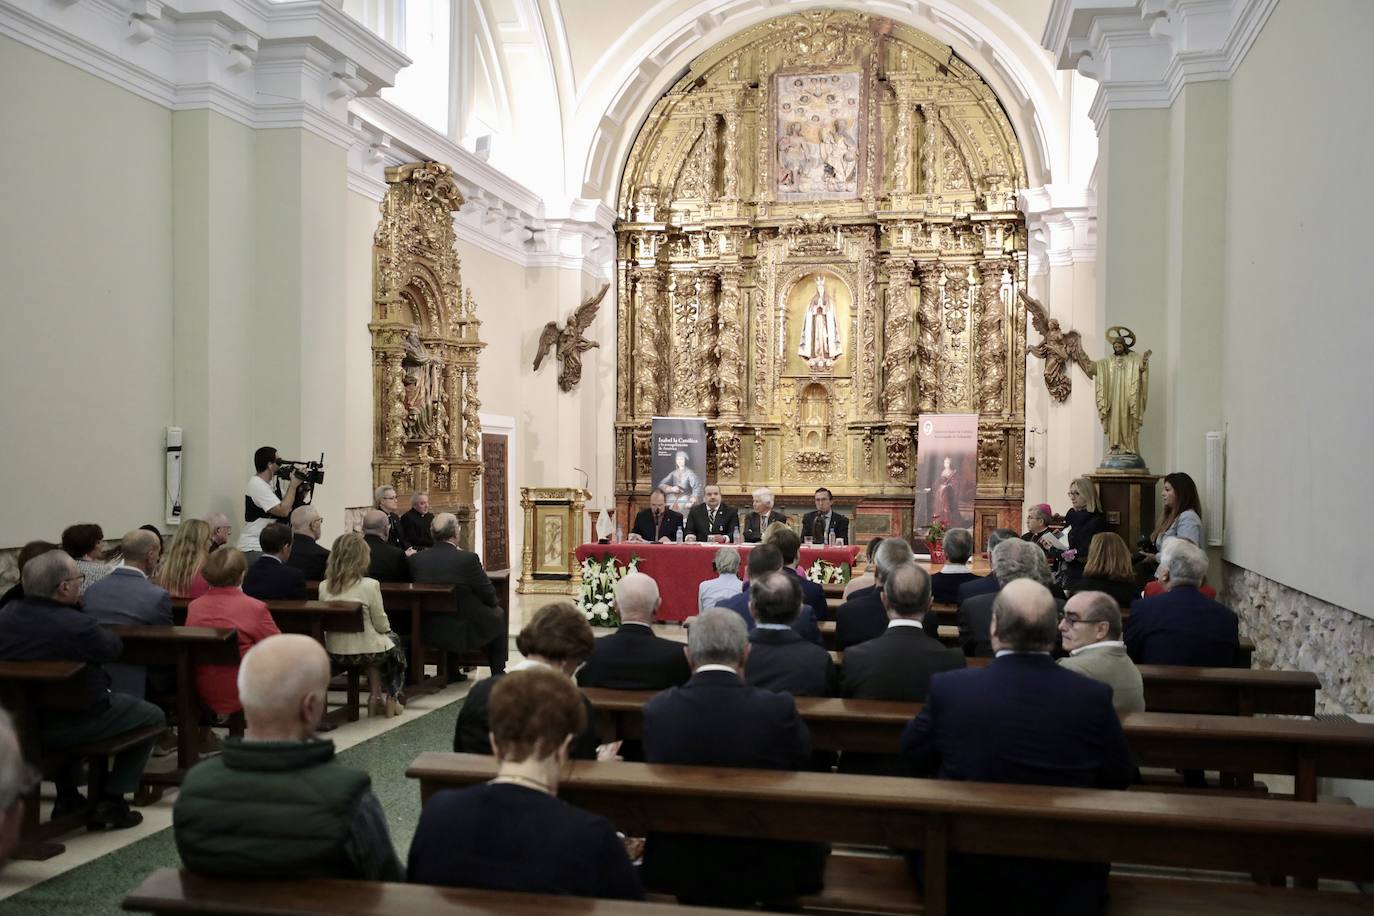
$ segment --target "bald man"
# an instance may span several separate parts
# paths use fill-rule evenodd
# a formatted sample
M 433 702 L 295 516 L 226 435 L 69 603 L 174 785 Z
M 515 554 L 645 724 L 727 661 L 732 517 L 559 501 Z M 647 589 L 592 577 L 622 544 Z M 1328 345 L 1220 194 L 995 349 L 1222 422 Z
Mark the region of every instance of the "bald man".
M 173 624 L 172 603 L 167 591 L 150 581 L 160 562 L 162 543 L 160 537 L 142 529 L 126 533 L 121 543 L 122 565 L 88 589 L 83 599 L 84 610 L 101 623 L 109 625 L 152 625 L 169 626 Z M 146 696 L 149 671 L 145 666 L 113 663 L 106 666 L 113 690 L 141 698 Z M 175 688 L 175 673 L 164 669 L 153 669 L 156 689 Z
M 934 674 L 923 711 L 904 728 L 901 748 L 920 774 L 955 780 L 1123 789 L 1135 778 L 1135 767 L 1113 704 L 1111 688 L 1058 666 L 1051 657 L 1058 626 L 1057 603 L 1047 588 L 1028 578 L 1004 583 L 994 603 L 990 629 L 995 658 L 987 667 Z M 1106 908 L 1106 869 L 1077 863 L 1054 863 L 1009 857 L 949 856 L 949 907 L 951 912 L 1013 912 L 1025 914 L 1102 913 Z
M 291 511 L 290 520 L 292 536 L 290 557 L 285 562 L 303 573 L 307 581 L 319 581 L 324 579 L 330 551 L 318 544 L 322 529 L 322 518 L 319 513 L 313 506 L 305 505 Z
M 596 638 L 591 656 L 576 675 L 580 686 L 630 690 L 659 690 L 684 684 L 692 676 L 681 643 L 659 637 L 653 632 L 652 625 L 661 602 L 657 581 L 643 573 L 629 572 L 616 583 L 614 602 L 622 622 L 616 633 Z
M 255 645 L 243 658 L 238 672 L 238 689 L 246 721 L 245 736 L 226 740 L 222 755 L 202 762 L 188 772 L 174 807 L 174 833 L 183 864 L 195 872 L 222 878 L 279 879 L 327 877 L 382 881 L 403 881 L 403 871 L 392 846 L 384 813 L 371 789 L 368 774 L 337 763 L 333 742 L 314 737 L 324 712 L 330 672 L 330 660 L 318 642 L 301 634 L 274 635 Z

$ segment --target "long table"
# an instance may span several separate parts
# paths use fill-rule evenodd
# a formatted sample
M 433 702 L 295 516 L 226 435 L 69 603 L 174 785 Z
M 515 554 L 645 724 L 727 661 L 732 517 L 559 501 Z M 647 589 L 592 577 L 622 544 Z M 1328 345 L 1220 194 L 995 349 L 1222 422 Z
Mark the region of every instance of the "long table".
M 735 546 L 741 553 L 741 579 L 749 550 L 756 545 L 700 544 L 661 544 L 645 543 L 585 544 L 576 549 L 576 558 L 579 564 L 591 557 L 601 561 L 612 556 L 625 565 L 634 557 L 639 557 L 638 570 L 654 579 L 658 584 L 662 603 L 658 613 L 659 622 L 677 622 L 698 613 L 697 596 L 700 583 L 717 577 L 712 564 L 716 550 L 724 546 Z M 835 565 L 853 564 L 861 549 L 853 545 L 841 547 L 802 547 L 799 558 L 801 567 L 808 569 L 819 559 Z

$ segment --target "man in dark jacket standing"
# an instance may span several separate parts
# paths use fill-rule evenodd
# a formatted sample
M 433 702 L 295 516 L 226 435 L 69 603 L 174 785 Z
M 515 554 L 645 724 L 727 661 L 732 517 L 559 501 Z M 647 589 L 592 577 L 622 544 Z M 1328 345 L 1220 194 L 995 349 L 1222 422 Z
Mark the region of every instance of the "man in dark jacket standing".
M 435 546 L 411 555 L 409 561 L 413 581 L 417 583 L 451 584 L 456 586 L 457 614 L 426 614 L 423 623 L 423 636 L 426 643 L 457 654 L 479 647 L 486 647 L 492 674 L 504 673 L 506 665 L 509 639 L 504 616 L 499 606 L 495 589 L 475 553 L 458 547 L 458 521 L 453 513 L 440 513 L 434 521 Z M 457 671 L 457 659 L 450 658 L 449 671 Z

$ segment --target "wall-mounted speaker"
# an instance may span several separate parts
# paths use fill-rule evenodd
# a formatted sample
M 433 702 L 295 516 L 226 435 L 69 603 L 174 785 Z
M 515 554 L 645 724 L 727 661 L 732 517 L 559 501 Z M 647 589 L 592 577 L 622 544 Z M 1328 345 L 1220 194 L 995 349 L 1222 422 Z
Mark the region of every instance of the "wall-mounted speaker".
M 1206 434 L 1206 452 L 1204 526 L 1207 533 L 1206 538 L 1208 546 L 1220 546 L 1224 545 L 1225 432 L 1211 431 Z
M 182 429 L 178 427 L 167 427 L 165 433 L 166 478 L 165 483 L 165 516 L 167 524 L 179 524 L 182 518 L 181 492 L 182 472 Z

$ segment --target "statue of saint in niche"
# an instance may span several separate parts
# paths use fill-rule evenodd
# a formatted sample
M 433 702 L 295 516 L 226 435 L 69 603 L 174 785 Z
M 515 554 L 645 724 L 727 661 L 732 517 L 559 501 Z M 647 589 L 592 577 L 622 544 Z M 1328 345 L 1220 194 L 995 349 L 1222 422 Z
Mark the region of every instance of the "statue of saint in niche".
M 405 334 L 405 355 L 402 360 L 403 380 L 404 433 L 407 439 L 432 439 L 440 434 L 439 412 L 442 408 L 442 385 L 443 359 L 427 349 L 414 327 Z
M 813 371 L 830 369 L 843 351 L 839 335 L 834 296 L 826 289 L 826 275 L 815 274 L 815 291 L 803 313 L 800 343 L 797 353 Z

